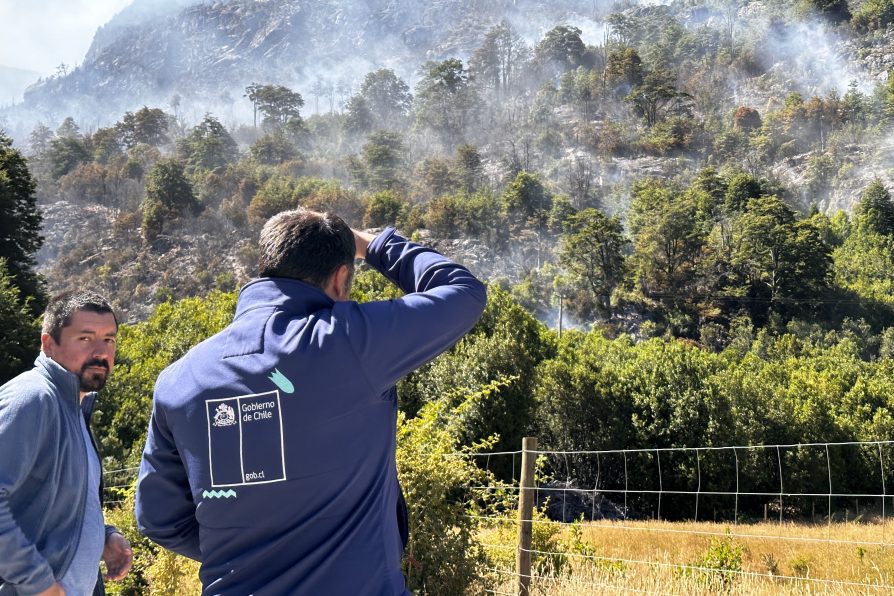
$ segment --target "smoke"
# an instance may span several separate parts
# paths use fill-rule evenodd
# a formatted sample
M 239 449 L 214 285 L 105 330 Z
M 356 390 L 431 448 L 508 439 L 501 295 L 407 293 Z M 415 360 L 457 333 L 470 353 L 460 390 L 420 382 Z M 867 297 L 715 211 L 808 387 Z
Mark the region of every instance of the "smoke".
M 856 81 L 858 90 L 866 94 L 871 93 L 874 82 L 867 72 L 854 61 L 845 39 L 824 22 L 811 20 L 791 23 L 773 23 L 768 26 L 766 35 L 758 46 L 758 57 L 767 70 L 783 81 L 794 91 L 798 91 L 806 96 L 824 95 L 833 90 L 842 96 L 852 81 Z
M 642 7 L 675 5 L 653 0 L 614 2 L 586 0 L 495 0 L 489 4 L 466 0 L 453 3 L 419 3 L 414 1 L 366 2 L 314 1 L 302 2 L 238 0 L 203 2 L 199 0 L 134 0 L 98 31 L 80 73 L 52 81 L 17 111 L 5 113 L 15 130 L 28 132 L 38 119 L 52 126 L 71 114 L 85 131 L 110 124 L 125 112 L 149 105 L 172 112 L 172 96 L 180 96 L 178 115 L 185 124 L 196 123 L 209 111 L 230 126 L 251 121 L 252 111 L 243 91 L 249 83 L 283 84 L 301 93 L 305 100 L 304 115 L 339 111 L 367 73 L 380 68 L 390 68 L 414 89 L 423 61 L 458 57 L 467 62 L 489 28 L 505 19 L 530 48 L 558 23 L 579 27 L 586 45 L 603 45 L 608 15 L 621 10 L 632 19 L 648 18 L 653 12 Z M 865 93 L 871 91 L 872 79 L 852 60 L 842 35 L 820 21 L 774 24 L 759 12 L 741 12 L 735 20 L 736 45 L 754 48 L 755 59 L 771 73 L 763 90 L 754 87 L 749 77 L 729 71 L 728 109 L 744 101 L 760 107 L 768 96 L 783 97 L 792 90 L 807 96 L 835 90 L 842 95 L 853 79 Z M 725 29 L 726 7 L 673 10 L 675 15 L 690 31 L 697 27 Z M 474 20 L 457 15 L 457 10 L 476 15 Z

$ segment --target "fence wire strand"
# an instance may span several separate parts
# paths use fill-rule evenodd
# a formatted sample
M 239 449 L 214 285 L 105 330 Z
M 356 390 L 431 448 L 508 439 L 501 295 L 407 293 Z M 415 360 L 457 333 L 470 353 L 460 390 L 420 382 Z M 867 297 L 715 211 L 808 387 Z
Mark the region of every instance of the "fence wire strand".
M 533 450 L 529 452 L 538 455 L 586 455 L 632 453 L 644 453 L 682 451 L 718 451 L 744 449 L 789 449 L 810 447 L 841 446 L 894 445 L 894 440 L 876 440 L 874 441 L 858 441 L 824 442 L 777 444 L 754 445 L 714 446 L 680 447 L 646 448 L 603 450 Z M 521 454 L 521 450 L 516 451 L 453 453 L 450 457 L 464 457 L 468 456 L 479 457 L 490 455 L 498 455 Z
M 535 549 L 520 549 L 533 555 L 550 556 L 560 556 L 612 563 L 618 563 L 694 571 L 698 571 L 707 574 L 722 574 L 766 579 L 783 580 L 794 582 L 807 582 L 817 584 L 832 585 L 844 587 L 894 590 L 894 585 L 817 578 L 755 572 L 733 569 L 725 569 L 686 564 L 602 556 L 539 550 Z M 515 545 L 482 544 L 487 548 L 517 549 Z M 521 575 L 514 571 L 505 570 L 504 573 L 520 577 L 546 577 L 534 575 Z
M 575 586 L 584 586 L 610 588 L 624 592 L 628 592 L 644 594 L 652 594 L 672 596 L 671 593 L 654 590 L 646 590 L 622 586 L 612 583 L 586 581 L 576 578 L 573 581 Z M 527 578 L 533 581 L 545 581 L 554 583 L 567 581 L 567 579 L 538 574 L 520 574 L 515 571 L 490 567 L 483 567 L 484 570 L 502 575 L 518 578 Z M 486 591 L 489 593 L 506 594 L 502 592 Z M 515 592 L 511 596 L 518 596 Z
M 598 521 L 585 527 L 596 530 L 620 530 L 625 531 L 715 537 L 728 537 L 757 540 L 800 542 L 885 548 L 894 547 L 894 543 L 874 541 L 806 537 L 808 536 L 787 536 L 768 534 L 754 534 L 731 532 L 715 532 L 704 530 L 695 530 L 664 528 L 630 526 L 607 520 L 611 525 L 607 525 Z M 464 514 L 465 518 L 498 522 L 493 525 L 513 525 L 521 521 L 528 521 L 534 524 L 556 525 L 564 527 L 574 526 L 576 522 L 564 522 L 540 518 L 541 519 L 520 520 L 513 518 Z M 664 522 L 669 524 L 674 522 Z

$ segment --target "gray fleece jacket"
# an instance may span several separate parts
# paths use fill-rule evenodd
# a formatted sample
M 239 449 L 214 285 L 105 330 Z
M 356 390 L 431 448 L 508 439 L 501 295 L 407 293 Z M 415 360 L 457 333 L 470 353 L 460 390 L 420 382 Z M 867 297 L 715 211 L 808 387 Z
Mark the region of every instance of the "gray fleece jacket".
M 75 553 L 85 513 L 87 455 L 78 416 L 83 414 L 89 425 L 95 394 L 88 394 L 80 403 L 78 378 L 42 353 L 36 359 L 34 368 L 16 377 L 0 387 L 0 596 L 38 594 L 66 574 Z M 102 581 L 98 581 L 96 594 L 103 593 Z M 111 526 L 106 526 L 106 535 L 117 530 Z

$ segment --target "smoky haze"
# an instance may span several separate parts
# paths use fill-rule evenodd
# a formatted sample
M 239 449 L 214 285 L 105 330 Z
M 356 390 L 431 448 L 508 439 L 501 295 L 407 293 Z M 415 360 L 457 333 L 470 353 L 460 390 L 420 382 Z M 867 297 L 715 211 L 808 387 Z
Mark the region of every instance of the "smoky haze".
M 13 137 L 22 138 L 38 120 L 53 126 L 72 115 L 87 131 L 113 123 L 121 113 L 149 104 L 170 111 L 172 96 L 180 97 L 180 118 L 192 124 L 210 111 L 233 125 L 248 122 L 252 110 L 243 96 L 245 87 L 252 82 L 283 84 L 304 94 L 306 114 L 340 108 L 349 90 L 355 90 L 367 72 L 389 67 L 413 87 L 423 61 L 456 57 L 467 60 L 491 26 L 504 19 L 532 48 L 550 28 L 562 23 L 581 28 L 583 42 L 599 47 L 606 40 L 606 18 L 616 10 L 633 18 L 669 3 L 565 1 L 561 2 L 505 1 L 486 4 L 461 1 L 430 4 L 414 2 L 302 2 L 238 0 L 202 3 L 195 0 L 136 0 L 97 31 L 86 57 L 75 73 L 53 77 L 30 91 L 25 102 L 3 113 Z M 734 36 L 763 36 L 759 61 L 770 71 L 780 88 L 821 95 L 833 89 L 841 94 L 854 79 L 865 92 L 873 81 L 852 62 L 841 36 L 817 20 L 773 28 L 766 14 L 744 16 L 744 8 L 734 16 Z M 767 95 L 749 84 L 750 78 L 731 76 L 729 100 L 762 105 Z M 686 27 L 724 29 L 724 10 L 690 11 Z M 311 88 L 321 83 L 341 91 L 312 99 Z
M 41 201 L 49 205 L 47 232 L 55 234 L 41 258 L 44 264 L 107 253 L 108 246 L 67 245 L 62 232 L 75 205 L 96 205 L 129 215 L 130 234 L 138 239 L 147 175 L 162 157 L 182 161 L 194 180 L 199 201 L 208 205 L 205 236 L 250 243 L 251 222 L 282 205 L 265 190 L 270 175 L 285 188 L 299 179 L 325 180 L 346 190 L 343 194 L 325 186 L 335 204 L 315 206 L 347 211 L 353 223 L 374 221 L 365 213 L 376 192 L 396 192 L 400 206 L 380 197 L 387 215 L 406 218 L 438 238 L 463 239 L 453 248 L 487 277 L 505 276 L 514 282 L 554 261 L 560 226 L 566 213 L 594 208 L 627 221 L 635 183 L 654 178 L 682 190 L 708 165 L 728 177 L 745 172 L 803 212 L 815 204 L 825 211 L 849 209 L 870 175 L 886 175 L 888 157 L 867 146 L 859 123 L 831 131 L 831 120 L 817 131 L 796 108 L 794 93 L 839 115 L 845 95 L 854 106 L 878 96 L 883 70 L 860 58 L 872 51 L 846 23 L 835 25 L 780 2 L 738 4 L 508 0 L 442 2 L 315 0 L 306 1 L 151 2 L 139 0 L 97 31 L 83 65 L 30 89 L 24 102 L 2 111 L 4 126 L 32 159 L 43 181 Z M 245 88 L 252 84 L 285 86 L 303 97 L 299 118 L 257 116 Z M 503 195 L 522 172 L 536 176 L 546 190 L 518 208 L 511 241 L 499 236 L 491 222 L 509 218 Z M 171 124 L 166 134 L 136 138 L 132 118 L 145 107 L 164 110 Z M 222 155 L 195 157 L 189 143 L 202 144 L 200 125 L 223 127 Z M 201 259 L 226 255 L 228 271 L 237 270 L 232 246 L 211 245 Z M 453 220 L 462 193 L 478 210 Z M 392 91 L 361 89 L 369 74 Z

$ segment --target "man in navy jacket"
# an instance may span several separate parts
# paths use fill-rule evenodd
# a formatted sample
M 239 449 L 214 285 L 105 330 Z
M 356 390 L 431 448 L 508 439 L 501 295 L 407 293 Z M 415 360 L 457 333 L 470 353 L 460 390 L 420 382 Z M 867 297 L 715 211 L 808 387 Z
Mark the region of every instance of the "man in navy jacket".
M 397 380 L 450 347 L 476 323 L 486 303 L 485 287 L 464 268 L 432 250 L 406 240 L 390 228 L 375 236 L 350 229 L 337 215 L 292 210 L 273 217 L 261 231 L 260 277 L 242 288 L 233 322 L 225 330 L 201 343 L 161 373 L 155 388 L 153 412 L 137 485 L 136 513 L 140 531 L 162 546 L 202 562 L 200 573 L 205 595 L 366 594 L 407 594 L 400 565 L 402 549 L 396 513 L 399 496 L 395 459 L 396 393 L 392 390 Z M 400 286 L 407 295 L 399 299 L 361 304 L 348 300 L 356 256 Z

